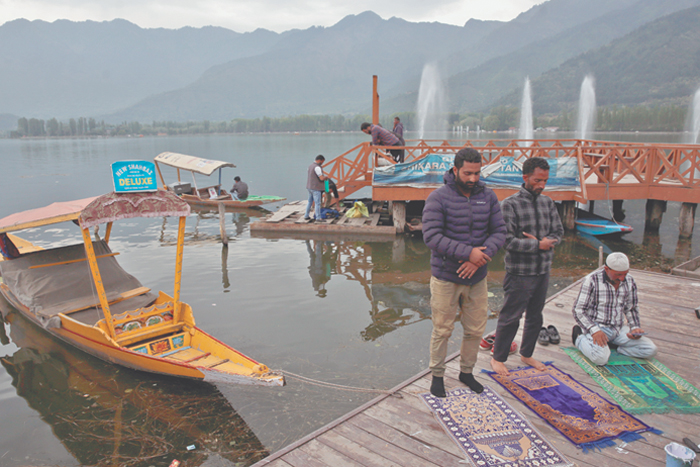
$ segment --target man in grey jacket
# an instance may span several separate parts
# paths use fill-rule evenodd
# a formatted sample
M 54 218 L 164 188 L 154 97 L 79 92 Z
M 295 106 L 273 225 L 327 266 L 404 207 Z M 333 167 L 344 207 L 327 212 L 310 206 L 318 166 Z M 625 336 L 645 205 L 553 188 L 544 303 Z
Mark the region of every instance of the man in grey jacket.
M 433 329 L 430 346 L 430 367 L 432 374 L 431 393 L 437 397 L 445 397 L 444 379 L 447 346 L 459 310 L 463 329 L 459 380 L 476 393 L 483 392 L 483 386 L 474 379 L 472 372 L 476 362 L 479 344 L 487 322 L 488 291 L 487 286 L 487 264 L 505 242 L 505 227 L 496 195 L 480 181 L 481 156 L 474 148 L 463 148 L 455 155 L 454 167 L 444 174 L 444 185 L 429 195 L 423 213 L 423 237 L 426 244 L 431 250 L 431 302 Z
M 524 183 L 519 192 L 505 199 L 501 205 L 507 230 L 505 246 L 506 254 L 505 258 L 506 274 L 504 281 L 505 301 L 499 316 L 491 363 L 492 370 L 504 376 L 508 371 L 505 365 L 512 342 L 517 332 L 522 314 L 526 315 L 520 352 L 522 362 L 542 371 L 546 369 L 545 365 L 532 357 L 543 322 L 542 310 L 545 302 L 548 285 L 554 246 L 560 242 L 564 232 L 558 212 L 552 199 L 542 194 L 548 180 L 550 166 L 544 158 L 533 157 L 524 162 L 522 169 Z

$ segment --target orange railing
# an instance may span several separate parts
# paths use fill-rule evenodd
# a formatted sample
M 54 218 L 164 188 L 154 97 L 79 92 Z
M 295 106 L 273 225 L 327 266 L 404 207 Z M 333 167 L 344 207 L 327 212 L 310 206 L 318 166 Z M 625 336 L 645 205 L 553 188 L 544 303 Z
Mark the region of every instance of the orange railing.
M 485 164 L 496 161 L 502 157 L 513 157 L 519 160 L 537 156 L 548 158 L 577 157 L 581 183 L 581 191 L 568 197 L 581 201 L 604 199 L 655 199 L 696 203 L 700 202 L 700 145 L 681 144 L 612 142 L 572 139 L 568 140 L 410 140 L 405 147 L 405 162 L 411 162 L 435 153 L 455 153 L 463 147 L 473 147 L 481 153 Z M 395 163 L 387 151 L 398 147 L 373 146 L 368 143 L 363 143 L 330 161 L 324 169 L 336 181 L 341 193 L 341 198 L 345 198 L 361 189 L 372 185 L 372 175 L 374 167 Z M 397 199 L 407 195 L 404 190 Z

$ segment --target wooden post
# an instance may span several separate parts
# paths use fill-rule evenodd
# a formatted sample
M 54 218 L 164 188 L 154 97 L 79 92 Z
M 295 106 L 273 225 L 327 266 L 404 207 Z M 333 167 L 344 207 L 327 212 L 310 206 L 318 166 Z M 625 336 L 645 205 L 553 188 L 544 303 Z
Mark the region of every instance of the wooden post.
M 378 83 L 378 79 L 377 75 L 373 75 L 373 83 L 372 106 L 372 123 L 376 125 L 379 123 L 379 106 Z
M 93 278 L 95 287 L 109 332 L 110 337 L 114 339 L 116 335 L 113 326 L 111 313 L 98 266 L 96 257 L 90 234 L 89 229 L 85 228 L 81 228 L 83 238 L 86 252 L 86 255 Z
M 174 289 L 173 298 L 174 296 L 174 313 L 173 320 L 176 324 L 181 319 L 180 312 L 181 308 L 180 297 L 184 246 L 184 235 L 185 231 L 186 217 L 179 217 L 178 234 L 177 241 Z
M 228 245 L 228 239 L 226 231 L 225 222 L 225 208 L 224 204 L 220 202 L 218 205 L 219 216 L 220 226 L 220 233 L 223 245 Z
M 598 268 L 602 267 L 604 263 L 603 259 L 604 257 L 603 247 L 601 244 L 598 249 Z
M 406 222 L 406 203 L 402 201 L 394 201 L 392 204 L 392 219 L 397 233 L 403 233 L 405 228 Z
M 623 200 L 614 200 L 612 201 L 613 211 L 613 219 L 618 222 L 622 222 L 625 218 L 626 216 L 622 207 L 623 205 Z
M 666 210 L 667 201 L 648 199 L 646 205 L 645 230 L 652 231 L 658 231 L 662 220 L 663 214 Z
M 561 210 L 560 215 L 562 223 L 564 227 L 567 231 L 571 231 L 575 229 L 576 207 L 576 201 L 562 201 L 561 206 Z
M 694 226 L 697 203 L 688 203 L 684 202 L 681 205 L 679 216 L 679 234 L 680 238 L 688 238 L 692 237 Z

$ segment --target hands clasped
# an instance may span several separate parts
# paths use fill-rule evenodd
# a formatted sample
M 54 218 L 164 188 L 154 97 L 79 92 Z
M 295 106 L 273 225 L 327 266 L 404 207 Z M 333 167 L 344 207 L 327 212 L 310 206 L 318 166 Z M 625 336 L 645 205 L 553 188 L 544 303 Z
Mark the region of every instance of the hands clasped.
M 487 248 L 483 246 L 473 248 L 470 254 L 468 261 L 463 261 L 457 271 L 458 276 L 463 279 L 466 278 L 471 278 L 478 269 L 492 260 L 484 251 Z

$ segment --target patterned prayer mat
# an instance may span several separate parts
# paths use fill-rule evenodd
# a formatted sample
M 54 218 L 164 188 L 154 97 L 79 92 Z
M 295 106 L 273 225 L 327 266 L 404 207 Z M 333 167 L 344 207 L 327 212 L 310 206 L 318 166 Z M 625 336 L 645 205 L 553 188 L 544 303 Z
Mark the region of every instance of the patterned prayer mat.
M 448 393 L 446 398 L 436 398 L 429 393 L 420 395 L 448 433 L 457 443 L 474 466 L 504 467 L 530 467 L 539 466 L 568 467 L 572 465 L 520 414 L 487 386 L 482 393 L 477 394 L 465 388 L 454 389 Z
M 614 439 L 630 442 L 642 438 L 639 433 L 649 431 L 660 433 L 624 411 L 617 405 L 611 403 L 574 380 L 571 376 L 548 364 L 548 370 L 544 372 L 528 367 L 511 370 L 507 376 L 501 376 L 492 372 L 487 372 L 490 376 L 573 443 L 586 451 L 590 449 L 598 449 L 615 445 Z
M 682 413 L 700 413 L 700 391 L 668 368 L 655 359 L 646 360 L 634 358 L 622 355 L 613 350 L 606 366 L 597 366 L 582 354 L 576 347 L 562 349 L 603 388 L 622 408 L 631 413 L 637 414 L 646 413 L 665 413 L 671 411 Z

